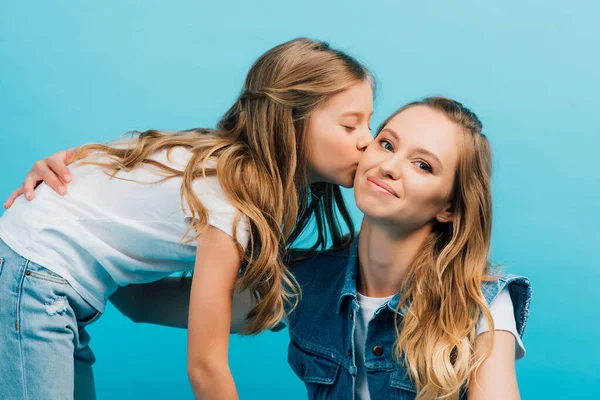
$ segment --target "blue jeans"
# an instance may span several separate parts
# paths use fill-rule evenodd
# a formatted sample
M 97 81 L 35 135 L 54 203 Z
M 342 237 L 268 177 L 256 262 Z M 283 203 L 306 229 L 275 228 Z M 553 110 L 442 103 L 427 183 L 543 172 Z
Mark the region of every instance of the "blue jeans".
M 18 255 L 0 239 L 0 399 L 18 400 L 95 399 L 95 390 L 92 368 L 95 358 L 89 346 L 90 337 L 84 327 L 98 318 L 101 314 L 82 298 L 65 279 L 45 268 Z

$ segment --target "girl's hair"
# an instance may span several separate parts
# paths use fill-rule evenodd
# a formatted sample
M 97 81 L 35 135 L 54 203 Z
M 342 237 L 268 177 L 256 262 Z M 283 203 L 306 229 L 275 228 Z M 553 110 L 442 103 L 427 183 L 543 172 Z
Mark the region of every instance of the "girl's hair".
M 237 284 L 240 289 L 250 288 L 257 300 L 257 306 L 250 312 L 245 333 L 256 333 L 276 325 L 284 313 L 285 302 L 293 308 L 297 304 L 299 288 L 283 261 L 286 248 L 296 239 L 314 216 L 319 233 L 312 250 L 324 249 L 330 234 L 336 247 L 344 246 L 353 237 L 343 237 L 336 210 L 336 206 L 352 235 L 354 231 L 352 221 L 343 200 L 339 186 L 329 183 L 315 183 L 309 186 L 306 131 L 311 114 L 331 96 L 365 80 L 374 82 L 367 68 L 347 54 L 329 47 L 327 43 L 301 38 L 279 45 L 266 52 L 251 67 L 239 97 L 221 119 L 215 129 L 194 129 L 173 133 L 151 130 L 136 133 L 131 146 L 125 149 L 110 145 L 90 144 L 82 147 L 74 159 L 81 159 L 91 151 L 109 155 L 110 163 L 91 162 L 109 169 L 114 177 L 119 171 L 127 171 L 141 164 L 151 164 L 165 174 L 165 179 L 182 176 L 181 198 L 191 207 L 192 221 L 183 238 L 195 227 L 194 241 L 207 227 L 207 213 L 192 187 L 193 181 L 204 176 L 217 175 L 221 186 L 234 206 L 247 217 L 251 227 L 249 246 L 244 253 L 238 242 L 238 250 L 244 261 Z M 193 155 L 184 171 L 178 171 L 152 160 L 150 156 L 158 151 L 169 150 L 177 146 L 189 149 Z M 208 168 L 205 163 L 212 157 L 219 159 L 216 168 Z
M 488 140 L 482 133 L 482 124 L 474 113 L 456 101 L 442 97 L 428 97 L 421 101 L 411 103 L 398 110 L 381 125 L 378 132 L 396 115 L 411 107 L 424 106 L 441 113 L 460 126 L 462 133 L 459 139 L 459 160 L 450 199 L 454 217 L 452 222 L 443 224 L 436 221 L 432 231 L 418 252 L 409 271 L 402 284 L 403 289 L 398 309 L 404 309 L 404 317 L 400 322 L 396 319 L 397 338 L 395 342 L 395 354 L 399 361 L 403 359 L 409 373 L 417 388 L 417 399 L 457 399 L 470 378 L 491 352 L 491 345 L 482 356 L 476 356 L 473 351 L 476 325 L 482 312 L 490 326 L 490 331 L 493 336 L 493 322 L 482 291 L 482 282 L 495 279 L 487 274 L 492 218 L 491 179 L 491 150 Z

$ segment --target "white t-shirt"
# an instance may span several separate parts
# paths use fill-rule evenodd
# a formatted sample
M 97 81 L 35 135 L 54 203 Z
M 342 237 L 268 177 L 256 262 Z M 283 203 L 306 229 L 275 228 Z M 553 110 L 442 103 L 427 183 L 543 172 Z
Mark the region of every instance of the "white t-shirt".
M 94 165 L 69 166 L 73 180 L 68 186 L 68 195 L 60 196 L 44 183 L 35 190 L 35 199 L 29 203 L 21 195 L 0 219 L 0 238 L 20 255 L 58 274 L 68 281 L 85 300 L 102 312 L 108 297 L 120 286 L 155 281 L 176 272 L 193 270 L 196 254 L 196 240 L 182 245 L 182 238 L 189 225 L 190 209 L 181 198 L 182 178 L 176 177 L 158 183 L 164 176 L 157 172 L 156 167 L 141 165 L 131 171 L 118 173 L 117 178 L 110 179 L 104 168 Z M 194 192 L 208 212 L 208 223 L 233 236 L 233 224 L 239 210 L 232 206 L 215 176 L 196 179 L 193 185 Z M 181 146 L 172 149 L 168 160 L 166 149 L 151 156 L 154 160 L 178 170 L 184 170 L 192 153 Z M 242 216 L 237 227 L 237 239 L 242 246 L 248 246 L 249 226 L 246 218 Z M 193 237 L 194 230 L 185 238 Z
M 357 400 L 370 400 L 370 398 L 364 364 L 364 354 L 368 324 L 373 317 L 376 311 L 390 300 L 393 296 L 382 298 L 367 297 L 357 292 L 357 298 L 359 305 L 359 309 L 354 336 L 355 359 L 355 363 L 357 367 L 357 373 L 355 385 L 355 396 Z M 510 295 L 507 289 L 503 289 L 493 301 L 490 305 L 490 309 L 496 330 L 504 330 L 510 332 L 515 336 L 516 342 L 516 359 L 522 358 L 525 353 L 525 349 L 519 334 L 517 332 L 513 306 Z M 489 327 L 483 315 L 477 323 L 476 331 L 477 335 L 489 331 Z

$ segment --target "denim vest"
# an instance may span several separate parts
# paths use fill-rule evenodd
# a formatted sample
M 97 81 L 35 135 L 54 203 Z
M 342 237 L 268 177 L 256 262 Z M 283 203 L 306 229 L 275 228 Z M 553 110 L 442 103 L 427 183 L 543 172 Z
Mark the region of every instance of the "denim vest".
M 356 282 L 358 262 L 358 239 L 351 248 L 341 251 L 327 251 L 297 265 L 291 271 L 302 287 L 302 298 L 296 309 L 288 317 L 290 340 L 288 352 L 288 361 L 292 369 L 305 384 L 310 399 L 353 399 L 357 369 L 354 359 L 354 344 L 353 340 L 355 325 L 354 317 L 359 309 L 356 290 Z M 394 318 L 400 295 L 396 294 L 390 301 L 379 308 L 369 323 L 365 352 L 365 366 L 371 400 L 398 399 L 415 399 L 416 389 L 406 370 L 393 356 L 393 347 L 396 337 Z M 522 276 L 502 275 L 498 280 L 482 283 L 482 291 L 488 303 L 492 302 L 503 288 L 508 287 L 514 307 L 517 330 L 522 337 L 528 316 L 531 290 L 530 281 Z M 494 276 L 501 271 L 488 271 Z M 399 311 L 399 318 L 403 317 L 403 310 Z

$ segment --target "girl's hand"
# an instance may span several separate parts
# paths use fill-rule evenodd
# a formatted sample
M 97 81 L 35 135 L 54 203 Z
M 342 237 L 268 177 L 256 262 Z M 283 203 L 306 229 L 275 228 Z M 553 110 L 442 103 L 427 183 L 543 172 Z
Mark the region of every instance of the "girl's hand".
M 68 192 L 66 186 L 71 180 L 71 176 L 67 167 L 73 154 L 77 151 L 77 148 L 72 148 L 67 150 L 56 153 L 44 159 L 35 162 L 32 169 L 27 175 L 23 184 L 20 188 L 13 192 L 4 204 L 4 208 L 8 209 L 20 195 L 25 194 L 26 199 L 30 201 L 34 198 L 34 189 L 42 182 L 44 182 L 62 196 Z

